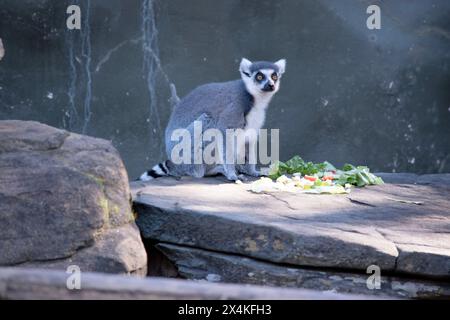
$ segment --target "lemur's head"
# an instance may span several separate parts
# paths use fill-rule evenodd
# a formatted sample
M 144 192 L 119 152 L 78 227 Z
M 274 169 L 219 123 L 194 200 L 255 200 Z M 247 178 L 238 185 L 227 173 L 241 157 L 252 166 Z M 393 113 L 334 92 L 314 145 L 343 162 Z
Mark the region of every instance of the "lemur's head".
M 285 71 L 286 63 L 285 58 L 273 63 L 264 61 L 252 62 L 245 58 L 242 58 L 239 69 L 242 78 L 249 93 L 253 95 L 272 95 L 278 91 L 279 89 L 280 78 Z

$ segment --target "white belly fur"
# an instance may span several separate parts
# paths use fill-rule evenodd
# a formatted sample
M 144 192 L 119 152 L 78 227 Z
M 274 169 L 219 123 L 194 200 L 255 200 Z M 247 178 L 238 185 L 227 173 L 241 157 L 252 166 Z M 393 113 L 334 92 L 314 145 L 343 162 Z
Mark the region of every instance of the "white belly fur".
M 266 97 L 255 97 L 255 101 L 254 104 L 249 112 L 246 116 L 246 123 L 245 130 L 252 129 L 257 130 L 261 129 L 264 124 L 265 120 L 266 110 L 270 101 L 272 97 L 271 95 Z
M 246 136 L 246 142 L 244 145 L 238 146 L 238 154 L 245 154 L 245 144 L 256 144 L 259 131 L 263 126 L 265 121 L 266 111 L 268 105 L 270 101 L 271 96 L 265 99 L 261 98 L 254 99 L 256 100 L 252 108 L 249 112 L 246 117 L 246 125 L 244 129 Z M 250 130 L 251 131 L 257 134 L 251 134 Z

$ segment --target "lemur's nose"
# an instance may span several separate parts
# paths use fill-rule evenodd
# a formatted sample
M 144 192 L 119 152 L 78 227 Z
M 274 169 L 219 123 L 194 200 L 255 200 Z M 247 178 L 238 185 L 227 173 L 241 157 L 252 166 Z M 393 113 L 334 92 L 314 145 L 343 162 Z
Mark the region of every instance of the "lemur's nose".
M 265 89 L 268 91 L 273 91 L 275 87 L 274 84 L 268 83 L 265 85 Z

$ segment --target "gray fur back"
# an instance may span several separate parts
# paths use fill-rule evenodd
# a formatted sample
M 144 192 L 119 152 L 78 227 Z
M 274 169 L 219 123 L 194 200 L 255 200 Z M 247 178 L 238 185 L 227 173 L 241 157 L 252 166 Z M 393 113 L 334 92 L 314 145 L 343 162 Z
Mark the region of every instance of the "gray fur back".
M 248 93 L 242 80 L 236 80 L 222 83 L 211 83 L 199 86 L 182 99 L 181 99 L 172 112 L 165 134 L 166 148 L 167 155 L 170 159 L 170 153 L 173 147 L 178 142 L 171 142 L 171 136 L 173 131 L 177 129 L 186 128 L 203 115 L 205 114 L 209 117 L 211 126 L 215 128 L 214 124 L 219 120 L 220 114 L 227 111 L 227 108 L 233 108 L 233 117 L 236 116 L 236 128 L 245 125 L 245 116 L 251 109 L 253 102 L 253 97 Z

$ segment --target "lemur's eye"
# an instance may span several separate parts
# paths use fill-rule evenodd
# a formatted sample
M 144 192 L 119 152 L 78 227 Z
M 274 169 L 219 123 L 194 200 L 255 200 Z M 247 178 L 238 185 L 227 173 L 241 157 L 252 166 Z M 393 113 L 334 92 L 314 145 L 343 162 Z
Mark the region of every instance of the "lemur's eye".
M 264 79 L 264 75 L 261 73 L 257 73 L 256 77 L 254 78 L 258 81 L 262 81 Z
M 274 72 L 271 76 L 271 77 L 273 81 L 277 81 L 278 79 L 278 75 L 275 73 Z

